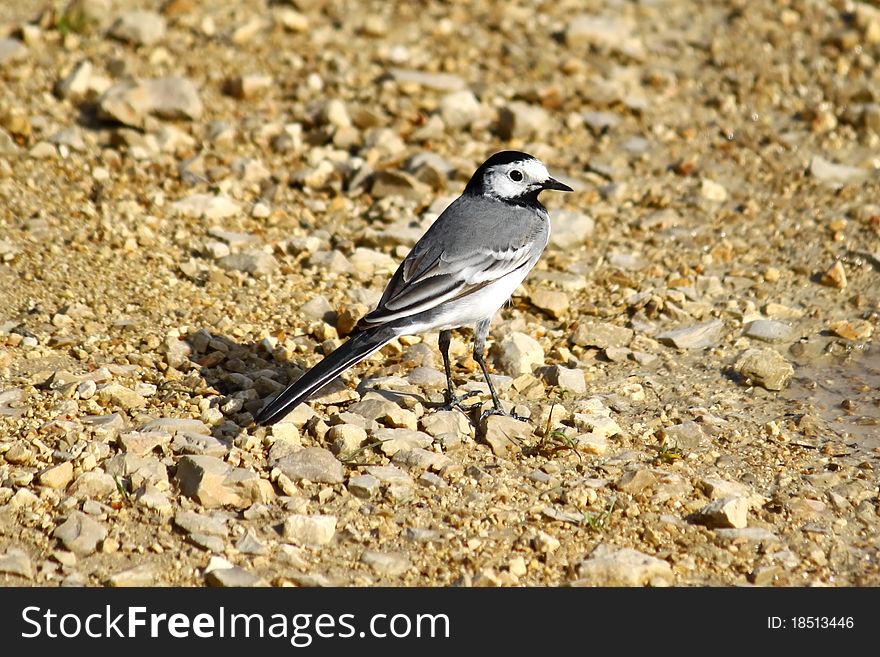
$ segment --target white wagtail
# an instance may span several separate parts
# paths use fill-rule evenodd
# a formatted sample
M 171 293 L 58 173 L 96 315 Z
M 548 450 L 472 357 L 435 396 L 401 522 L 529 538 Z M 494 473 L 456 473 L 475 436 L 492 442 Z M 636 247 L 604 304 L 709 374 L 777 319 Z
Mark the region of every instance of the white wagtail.
M 376 309 L 362 318 L 347 341 L 300 377 L 260 410 L 254 421 L 266 425 L 277 422 L 297 405 L 349 368 L 363 360 L 396 337 L 439 330 L 439 346 L 444 362 L 447 386 L 444 394 L 447 408 L 458 406 L 463 398 L 454 396 L 448 351 L 452 329 L 475 324 L 473 356 L 484 374 L 494 405 L 492 412 L 504 414 L 484 360 L 484 350 L 491 319 L 535 265 L 548 241 L 550 232 L 549 214 L 537 198 L 543 190 L 573 191 L 570 187 L 551 177 L 543 164 L 533 156 L 515 150 L 495 153 L 477 169 L 461 196 L 447 207 L 402 262 L 383 293 Z

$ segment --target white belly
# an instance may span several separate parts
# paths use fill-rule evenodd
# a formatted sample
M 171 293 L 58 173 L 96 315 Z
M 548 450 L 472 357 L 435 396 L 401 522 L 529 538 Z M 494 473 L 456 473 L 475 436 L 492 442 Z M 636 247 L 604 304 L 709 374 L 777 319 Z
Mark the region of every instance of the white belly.
M 444 330 L 471 325 L 492 317 L 507 301 L 527 275 L 531 268 L 524 267 L 505 276 L 478 291 L 456 300 L 447 303 L 447 309 L 439 313 L 429 322 L 420 323 L 407 328 L 407 332 L 413 334 L 428 331 Z

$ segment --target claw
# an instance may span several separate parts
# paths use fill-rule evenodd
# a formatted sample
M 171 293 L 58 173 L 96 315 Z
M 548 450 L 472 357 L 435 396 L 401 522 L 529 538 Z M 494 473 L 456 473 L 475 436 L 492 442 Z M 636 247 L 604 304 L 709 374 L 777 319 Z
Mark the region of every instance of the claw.
M 469 391 L 460 396 L 456 396 L 446 389 L 445 394 L 446 400 L 444 404 L 437 409 L 440 410 L 452 410 L 457 409 L 463 412 L 468 413 L 472 410 L 480 405 L 479 403 L 467 406 L 463 405 L 462 402 L 479 395 L 480 391 Z
M 480 423 L 484 422 L 489 417 L 493 415 L 499 415 L 509 417 L 524 422 L 529 422 L 529 418 L 519 415 L 512 411 L 509 412 L 505 411 L 501 408 L 491 408 L 484 411 L 483 412 L 480 417 Z

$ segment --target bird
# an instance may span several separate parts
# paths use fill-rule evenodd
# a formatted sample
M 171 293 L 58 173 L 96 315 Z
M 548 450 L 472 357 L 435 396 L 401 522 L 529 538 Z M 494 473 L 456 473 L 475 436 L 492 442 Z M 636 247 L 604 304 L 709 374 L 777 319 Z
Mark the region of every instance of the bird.
M 443 359 L 446 381 L 443 409 L 462 408 L 461 402 L 475 393 L 455 397 L 448 351 L 453 329 L 474 325 L 473 358 L 482 370 L 494 405 L 487 413 L 506 415 L 493 385 L 483 356 L 491 320 L 536 264 L 548 242 L 550 233 L 550 215 L 537 197 L 545 190 L 572 192 L 572 188 L 551 176 L 542 161 L 524 152 L 509 150 L 494 153 L 476 169 L 461 195 L 444 210 L 412 248 L 389 281 L 375 309 L 361 318 L 346 341 L 263 406 L 253 420 L 260 425 L 273 425 L 319 389 L 399 336 L 439 331 L 438 346 Z

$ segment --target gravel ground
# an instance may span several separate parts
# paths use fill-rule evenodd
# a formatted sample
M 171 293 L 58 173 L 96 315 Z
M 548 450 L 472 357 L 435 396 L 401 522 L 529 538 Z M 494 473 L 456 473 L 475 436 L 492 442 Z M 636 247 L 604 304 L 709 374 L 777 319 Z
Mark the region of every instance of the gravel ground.
M 880 6 L 876 3 L 796 0 L 475 2 L 234 1 L 113 2 L 109 0 L 8 0 L 0 6 L 0 501 L 0 582 L 11 585 L 440 585 L 880 585 L 878 478 L 880 463 L 880 349 L 872 343 L 880 314 Z M 492 326 L 490 355 L 500 391 L 530 422 L 496 418 L 478 427 L 464 413 L 432 411 L 444 387 L 435 334 L 395 341 L 271 430 L 250 424 L 262 400 L 334 347 L 376 300 L 397 262 L 488 154 L 506 147 L 531 152 L 577 191 L 547 198 L 554 234 L 545 256 Z M 463 330 L 451 346 L 459 388 L 485 391 Z

